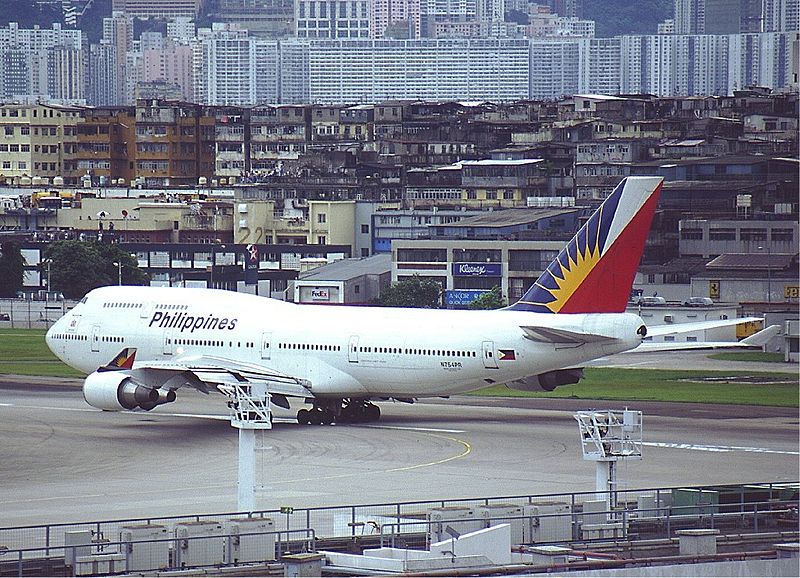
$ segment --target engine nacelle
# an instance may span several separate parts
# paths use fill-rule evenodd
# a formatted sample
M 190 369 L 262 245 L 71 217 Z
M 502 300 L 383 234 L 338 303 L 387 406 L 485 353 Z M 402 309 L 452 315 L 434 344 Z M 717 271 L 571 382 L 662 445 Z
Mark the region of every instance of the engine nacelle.
M 578 383 L 583 376 L 583 368 L 570 369 L 557 370 L 527 377 L 507 384 L 508 388 L 524 391 L 534 391 L 539 390 L 548 391 L 552 391 L 558 386 Z
M 159 405 L 175 401 L 176 395 L 173 390 L 158 389 L 146 386 L 135 381 L 124 372 L 117 371 L 93 372 L 84 380 L 83 392 L 86 402 L 96 408 L 108 411 L 115 411 L 140 409 L 148 411 Z

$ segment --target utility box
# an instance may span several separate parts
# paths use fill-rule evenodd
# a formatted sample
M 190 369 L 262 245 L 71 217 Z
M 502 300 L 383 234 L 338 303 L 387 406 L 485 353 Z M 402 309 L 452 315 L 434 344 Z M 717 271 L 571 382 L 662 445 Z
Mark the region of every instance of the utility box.
M 497 504 L 493 505 L 479 506 L 476 510 L 477 516 L 483 520 L 486 528 L 502 524 L 509 524 L 511 531 L 511 543 L 514 545 L 522 544 L 524 540 L 525 515 L 523 506 L 508 504 Z
M 74 576 L 91 576 L 117 574 L 125 572 L 125 554 L 115 553 L 98 554 L 100 553 L 86 556 L 79 556 L 75 558 Z
M 428 528 L 428 543 L 434 543 L 453 538 L 454 537 L 445 530 L 449 527 L 459 534 L 463 534 L 483 529 L 484 525 L 477 512 L 473 508 L 465 506 L 454 506 L 450 507 L 433 508 L 427 512 Z
M 572 537 L 572 521 L 570 504 L 562 502 L 540 502 L 542 503 L 524 505 L 523 512 L 525 516 L 523 543 L 529 544 L 570 541 Z
M 302 553 L 284 556 L 281 560 L 284 564 L 284 576 L 289 577 L 317 577 L 321 576 L 321 572 L 323 555 L 314 553 Z
M 76 558 L 90 555 L 92 547 L 92 540 L 93 534 L 91 530 L 79 530 L 77 531 L 65 531 L 64 540 L 65 566 L 75 568 Z
M 603 524 L 609 521 L 610 512 L 608 512 L 609 506 L 607 501 L 603 500 L 588 500 L 583 502 L 583 508 L 582 525 L 590 525 Z
M 182 523 L 175 526 L 175 556 L 176 566 L 180 568 L 208 566 L 220 566 L 223 562 L 223 542 L 224 530 L 221 523 L 214 521 L 199 521 Z
M 269 518 L 242 518 L 228 520 L 225 525 L 225 564 L 232 565 L 246 563 L 263 562 L 275 560 L 276 534 L 268 533 L 274 531 L 274 521 Z
M 127 572 L 148 571 L 155 571 L 169 568 L 169 556 L 168 527 L 161 525 L 133 525 L 121 527 L 119 541 L 123 543 L 121 547 L 127 558 Z

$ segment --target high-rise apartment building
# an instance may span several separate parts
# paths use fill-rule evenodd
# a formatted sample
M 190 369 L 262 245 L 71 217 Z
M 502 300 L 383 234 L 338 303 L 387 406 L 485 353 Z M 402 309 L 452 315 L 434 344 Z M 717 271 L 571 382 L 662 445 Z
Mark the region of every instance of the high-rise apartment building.
M 365 39 L 370 37 L 370 0 L 345 0 L 334 2 L 326 0 L 295 0 L 295 18 L 298 38 L 323 39 Z
M 674 28 L 676 34 L 702 34 L 705 29 L 705 0 L 675 0 L 674 5 Z
M 85 79 L 86 53 L 84 49 L 85 37 L 82 31 L 62 29 L 61 24 L 53 24 L 52 28 L 44 29 L 37 27 L 22 30 L 16 23 L 10 23 L 6 28 L 0 28 L 0 99 L 7 100 L 11 99 L 24 101 L 49 100 L 66 104 L 81 104 L 85 102 L 86 94 Z
M 372 38 L 392 37 L 397 38 L 415 38 L 420 36 L 421 32 L 420 10 L 421 6 L 421 0 L 372 0 L 372 8 L 370 29 Z
M 193 18 L 197 16 L 203 4 L 203 0 L 112 0 L 112 11 L 117 11 L 122 12 L 129 16 L 139 18 L 157 18 L 168 19 L 187 16 Z
M 800 0 L 764 0 L 763 31 L 768 32 L 788 32 L 800 30 Z
M 382 40 L 351 42 L 312 42 L 309 51 L 309 98 L 312 102 L 331 103 L 367 103 L 393 99 L 458 100 L 466 99 L 504 101 L 525 98 L 529 91 L 528 85 L 530 61 L 528 41 L 523 39 L 424 39 L 420 40 Z

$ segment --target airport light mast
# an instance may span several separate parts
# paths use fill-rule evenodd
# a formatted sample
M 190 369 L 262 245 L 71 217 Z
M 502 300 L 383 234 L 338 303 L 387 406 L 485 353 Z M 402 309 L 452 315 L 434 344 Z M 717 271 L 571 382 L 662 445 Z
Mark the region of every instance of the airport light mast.
M 616 505 L 616 492 L 617 488 L 616 473 L 617 461 L 625 459 L 642 459 L 642 411 L 624 410 L 598 410 L 580 411 L 573 415 L 579 426 L 583 459 L 596 462 L 596 499 L 606 501 L 607 519 Z

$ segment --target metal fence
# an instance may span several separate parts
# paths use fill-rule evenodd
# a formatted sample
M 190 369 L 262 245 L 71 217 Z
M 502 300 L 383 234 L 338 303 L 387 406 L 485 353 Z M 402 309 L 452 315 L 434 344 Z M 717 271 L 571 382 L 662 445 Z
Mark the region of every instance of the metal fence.
M 0 299 L 0 328 L 47 329 L 76 304 L 74 301 L 25 298 L 16 299 Z

